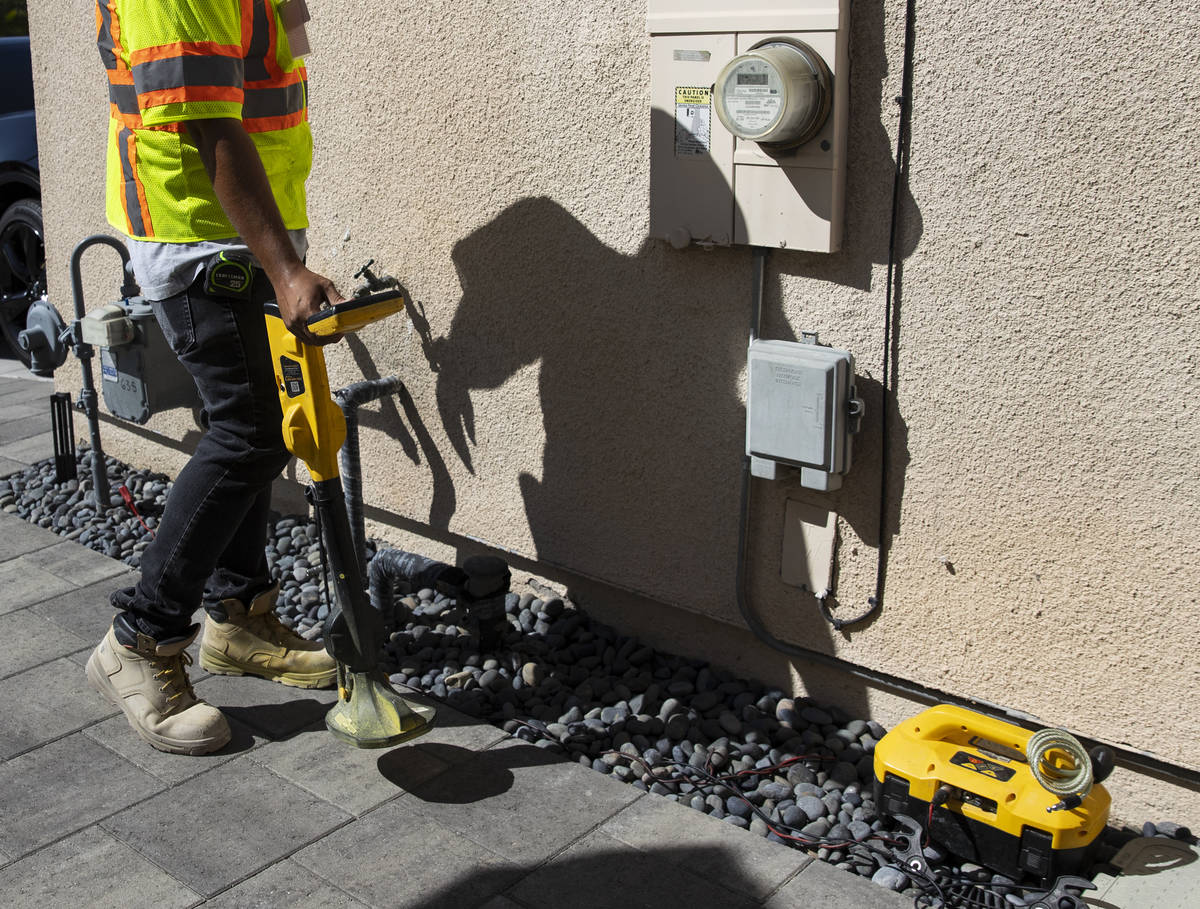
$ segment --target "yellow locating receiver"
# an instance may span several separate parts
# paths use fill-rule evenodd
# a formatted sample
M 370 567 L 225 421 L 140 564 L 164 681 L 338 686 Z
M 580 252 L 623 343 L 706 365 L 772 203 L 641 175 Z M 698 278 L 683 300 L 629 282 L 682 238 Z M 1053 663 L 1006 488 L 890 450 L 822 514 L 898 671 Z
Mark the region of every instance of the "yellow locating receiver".
M 371 323 L 401 311 L 404 306 L 403 292 L 397 290 L 387 290 L 342 302 L 311 316 L 307 321 L 307 326 L 312 333 L 319 336 L 325 336 L 355 332 Z
M 346 437 L 345 417 L 331 396 L 322 347 L 306 345 L 289 331 L 276 309 L 272 312 L 269 304 L 265 317 L 276 381 L 282 412 L 282 435 L 286 446 L 291 453 L 305 462 L 315 482 L 339 477 L 337 454 Z
M 339 477 L 337 456 L 346 436 L 345 418 L 331 395 L 322 347 L 306 345 L 290 332 L 283 321 L 275 303 L 267 303 L 264 310 L 276 381 L 282 409 L 282 432 L 285 445 L 292 454 L 304 461 L 315 482 Z M 306 324 L 315 335 L 324 336 L 354 332 L 373 322 L 403 310 L 404 294 L 398 290 L 388 290 L 336 304 L 310 317 Z

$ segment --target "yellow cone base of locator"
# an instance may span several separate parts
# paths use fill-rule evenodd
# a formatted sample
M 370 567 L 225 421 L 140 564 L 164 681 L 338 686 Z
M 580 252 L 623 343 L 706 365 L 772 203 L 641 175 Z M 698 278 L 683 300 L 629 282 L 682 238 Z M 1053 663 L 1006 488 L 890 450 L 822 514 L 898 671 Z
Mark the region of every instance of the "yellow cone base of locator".
M 374 673 L 351 673 L 339 665 L 339 702 L 326 714 L 326 725 L 332 735 L 342 741 L 360 748 L 379 748 L 390 747 L 420 736 L 433 728 L 436 717 L 436 709 L 404 698 Z

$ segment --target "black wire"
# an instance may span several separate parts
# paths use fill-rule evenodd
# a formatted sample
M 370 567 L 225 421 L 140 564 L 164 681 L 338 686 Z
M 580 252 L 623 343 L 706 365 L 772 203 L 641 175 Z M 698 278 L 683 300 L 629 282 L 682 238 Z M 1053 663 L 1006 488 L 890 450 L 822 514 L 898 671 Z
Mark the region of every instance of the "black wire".
M 906 9 L 905 38 L 901 93 L 897 100 L 900 106 L 889 234 L 885 303 L 881 420 L 881 460 L 876 587 L 871 610 L 855 621 L 862 621 L 882 605 L 887 558 L 885 540 L 888 513 L 889 475 L 891 451 L 889 409 L 894 392 L 896 365 L 893 359 L 896 275 L 898 267 L 896 252 L 902 191 L 909 165 L 914 70 L 915 24 L 915 0 L 908 0 Z

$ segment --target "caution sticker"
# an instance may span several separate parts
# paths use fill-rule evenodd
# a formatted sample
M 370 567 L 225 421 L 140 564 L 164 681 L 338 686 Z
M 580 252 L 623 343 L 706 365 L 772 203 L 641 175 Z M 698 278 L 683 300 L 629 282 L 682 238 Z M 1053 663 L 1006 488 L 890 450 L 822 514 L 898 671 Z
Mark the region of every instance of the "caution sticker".
M 675 89 L 676 120 L 675 137 L 675 156 L 688 156 L 709 155 L 711 143 L 711 87 L 680 86 Z

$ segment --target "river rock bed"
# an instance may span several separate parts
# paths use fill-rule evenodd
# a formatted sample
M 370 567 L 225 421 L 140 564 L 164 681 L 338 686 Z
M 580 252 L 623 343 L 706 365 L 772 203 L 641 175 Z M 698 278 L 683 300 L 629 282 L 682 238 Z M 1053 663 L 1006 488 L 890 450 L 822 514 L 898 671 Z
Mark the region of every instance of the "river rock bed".
M 880 834 L 895 828 L 877 814 L 872 795 L 874 746 L 887 731 L 874 721 L 849 717 L 840 709 L 735 676 L 710 664 L 660 651 L 593 618 L 565 597 L 531 580 L 506 598 L 507 629 L 499 649 L 481 653 L 467 617 L 452 600 L 427 589 L 397 599 L 384 661 L 393 681 L 421 690 L 465 713 L 492 722 L 517 738 L 776 842 L 813 848 L 821 859 L 895 890 L 912 890 L 913 880 L 898 868 Z M 49 459 L 0 481 L 0 508 L 137 568 L 172 485 L 169 478 L 106 458 L 112 491 L 107 506 L 98 510 L 91 501 L 90 452 L 79 454 L 78 478 L 57 485 Z M 276 516 L 267 549 L 268 562 L 282 589 L 277 610 L 281 621 L 309 640 L 319 640 L 328 608 L 316 525 L 305 517 Z M 925 852 L 944 879 L 983 885 L 973 891 L 981 906 L 1025 905 L 1032 900 L 1011 880 L 973 864 L 958 865 L 933 846 Z M 1191 838 L 1185 827 L 1149 824 L 1139 833 Z M 1105 856 L 1133 831 L 1111 831 Z M 124 484 L 143 520 L 136 518 L 118 490 Z

